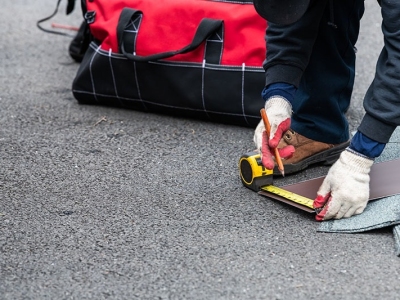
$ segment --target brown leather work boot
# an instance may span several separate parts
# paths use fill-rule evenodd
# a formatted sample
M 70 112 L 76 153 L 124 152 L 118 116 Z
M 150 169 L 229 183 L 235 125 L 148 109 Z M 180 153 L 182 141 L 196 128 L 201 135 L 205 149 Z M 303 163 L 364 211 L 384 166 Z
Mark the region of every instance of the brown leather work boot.
M 292 157 L 288 159 L 282 159 L 284 166 L 285 174 L 291 174 L 305 169 L 312 164 L 332 165 L 339 157 L 341 152 L 350 144 L 350 141 L 339 144 L 328 144 L 312 140 L 301 135 L 290 129 L 285 132 L 278 146 L 280 148 L 288 145 L 292 145 L 295 147 L 295 151 Z M 280 175 L 280 172 L 275 165 L 274 171 L 274 175 Z

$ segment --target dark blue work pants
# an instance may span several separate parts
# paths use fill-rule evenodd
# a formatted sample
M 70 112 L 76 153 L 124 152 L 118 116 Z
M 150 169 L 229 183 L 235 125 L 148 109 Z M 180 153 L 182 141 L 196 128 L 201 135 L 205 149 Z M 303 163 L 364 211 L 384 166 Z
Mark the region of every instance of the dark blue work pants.
M 329 143 L 339 143 L 347 141 L 349 137 L 348 123 L 345 114 L 349 108 L 355 76 L 356 43 L 359 32 L 360 21 L 364 11 L 364 0 L 316 0 L 311 2 L 311 6 L 304 16 L 296 23 L 285 26 L 270 24 L 267 30 L 267 57 L 264 67 L 266 71 L 266 85 L 276 82 L 285 82 L 293 84 L 298 87 L 293 104 L 292 129 L 301 134 L 314 140 Z

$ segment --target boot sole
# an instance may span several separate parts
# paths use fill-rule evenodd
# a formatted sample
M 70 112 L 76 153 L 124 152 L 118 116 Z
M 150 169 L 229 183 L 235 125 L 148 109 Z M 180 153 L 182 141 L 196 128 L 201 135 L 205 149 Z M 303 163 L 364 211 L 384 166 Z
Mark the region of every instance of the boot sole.
M 322 165 L 332 165 L 339 157 L 342 151 L 349 146 L 350 142 L 349 141 L 326 150 L 315 154 L 300 161 L 296 163 L 290 164 L 284 164 L 284 171 L 285 175 L 288 174 L 292 174 L 303 170 L 307 168 L 311 165 L 319 164 Z M 276 165 L 273 171 L 273 175 L 282 175 Z

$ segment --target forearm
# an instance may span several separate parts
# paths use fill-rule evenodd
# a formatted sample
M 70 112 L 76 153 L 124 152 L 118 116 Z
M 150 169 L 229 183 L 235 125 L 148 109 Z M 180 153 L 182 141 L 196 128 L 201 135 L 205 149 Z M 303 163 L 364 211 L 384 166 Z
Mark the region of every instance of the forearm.
M 379 156 L 380 156 L 384 149 L 386 144 L 385 143 L 381 143 L 371 139 L 359 131 L 357 131 L 355 135 L 354 135 L 352 139 L 349 147 L 350 149 L 367 157 L 373 159 Z
M 272 97 L 279 96 L 285 98 L 288 102 L 292 104 L 297 88 L 293 85 L 285 83 L 279 82 L 277 82 L 265 87 L 262 92 L 262 97 L 265 101 Z
M 377 61 L 375 77 L 366 94 L 364 101 L 364 107 L 367 113 L 363 119 L 359 129 L 362 132 L 370 138 L 380 142 L 386 143 L 395 129 L 400 123 L 400 50 L 400 2 L 396 1 L 382 0 L 381 2 L 383 19 L 382 30 L 384 37 L 384 46 Z

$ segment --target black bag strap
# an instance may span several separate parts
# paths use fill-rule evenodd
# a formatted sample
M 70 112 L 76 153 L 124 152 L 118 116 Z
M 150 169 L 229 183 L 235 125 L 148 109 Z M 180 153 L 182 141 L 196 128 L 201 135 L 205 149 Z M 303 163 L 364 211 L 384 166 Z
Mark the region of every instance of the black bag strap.
M 49 16 L 42 19 L 38 20 L 36 24 L 39 29 L 45 32 L 60 35 L 73 37 L 74 36 L 63 32 L 52 30 L 47 29 L 41 26 L 41 22 L 42 23 L 49 20 L 55 16 L 58 12 L 59 7 L 62 0 L 58 0 L 54 12 Z M 74 10 L 75 4 L 75 0 L 68 0 L 66 11 L 67 16 L 68 15 Z
M 124 32 L 125 28 L 131 23 L 133 19 L 139 17 L 143 12 L 129 8 L 124 8 L 121 13 L 117 27 L 117 35 L 120 52 L 126 56 L 129 59 L 136 61 L 143 61 L 141 62 L 152 61 L 168 58 L 179 54 L 183 54 L 192 51 L 201 45 L 210 35 L 216 31 L 222 26 L 223 22 L 222 20 L 217 20 L 206 18 L 202 19 L 190 44 L 178 50 L 169 51 L 146 56 L 142 56 L 136 55 L 129 53 L 125 50 L 125 43 L 130 41 L 125 41 L 125 37 Z

